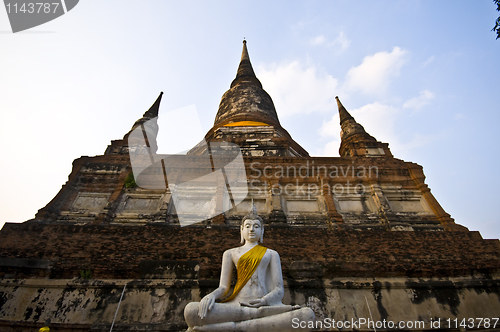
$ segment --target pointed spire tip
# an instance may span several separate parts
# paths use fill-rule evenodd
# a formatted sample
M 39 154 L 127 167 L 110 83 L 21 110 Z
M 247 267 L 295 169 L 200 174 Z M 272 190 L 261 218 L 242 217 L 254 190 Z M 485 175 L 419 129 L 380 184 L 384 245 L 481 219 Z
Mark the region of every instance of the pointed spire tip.
M 159 95 L 153 104 L 149 109 L 149 110 L 145 112 L 143 116 L 146 117 L 157 117 L 159 112 L 159 109 L 163 93 L 163 91 L 161 91 Z
M 335 96 L 336 99 L 338 107 L 340 119 L 340 123 L 341 123 L 349 119 L 355 120 L 345 108 L 338 97 L 339 96 Z
M 243 80 L 248 81 L 248 80 L 253 81 L 261 88 L 263 87 L 260 82 L 257 78 L 251 64 L 250 59 L 248 52 L 246 43 L 246 39 L 243 40 L 243 45 L 241 58 L 236 77 L 231 84 L 231 87 L 235 86 L 239 81 Z

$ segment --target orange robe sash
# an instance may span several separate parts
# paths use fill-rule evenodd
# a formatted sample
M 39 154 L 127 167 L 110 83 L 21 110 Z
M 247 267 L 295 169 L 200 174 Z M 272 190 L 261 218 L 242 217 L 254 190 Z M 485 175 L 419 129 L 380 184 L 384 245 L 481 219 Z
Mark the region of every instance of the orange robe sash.
M 258 244 L 240 257 L 237 264 L 237 281 L 234 288 L 233 295 L 221 302 L 227 302 L 233 300 L 240 291 L 245 285 L 254 273 L 259 265 L 267 249 L 267 248 L 259 245 Z

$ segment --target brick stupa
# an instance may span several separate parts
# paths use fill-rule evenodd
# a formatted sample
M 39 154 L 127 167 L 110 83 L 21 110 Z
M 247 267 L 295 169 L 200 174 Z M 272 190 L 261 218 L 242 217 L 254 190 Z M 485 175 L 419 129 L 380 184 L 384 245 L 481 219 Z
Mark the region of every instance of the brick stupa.
M 349 321 L 362 319 L 423 322 L 412 330 L 431 330 L 431 323 L 440 320 L 442 329 L 459 330 L 454 324 L 465 318 L 494 318 L 500 311 L 500 246 L 498 240 L 484 240 L 478 232 L 471 232 L 455 222 L 432 195 L 420 165 L 394 158 L 387 143 L 376 141 L 349 113 L 337 97 L 341 134 L 340 157 L 311 157 L 281 125 L 273 102 L 254 73 L 244 41 L 242 58 L 235 78 L 222 98 L 214 123 L 202 142 L 183 156 L 164 156 L 156 154 L 158 128 L 156 121 L 162 95 L 122 139 L 111 142 L 103 155 L 76 159 L 67 182 L 56 196 L 30 220 L 23 223 L 6 223 L 0 233 L 0 331 L 37 331 L 49 318 L 51 331 L 109 331 L 115 315 L 114 331 L 186 331 L 183 309 L 190 301 L 198 301 L 218 285 L 222 254 L 225 250 L 239 245 L 239 221 L 249 210 L 252 199 L 265 223 L 264 245 L 277 251 L 281 257 L 285 288 L 284 303 L 308 306 L 314 310 L 317 320 Z M 213 142 L 238 147 L 246 170 L 245 194 L 237 204 L 230 204 L 242 189 L 227 185 L 228 169 L 209 186 L 199 179 L 207 174 L 206 161 L 214 152 L 209 148 Z M 132 174 L 131 153 L 148 156 L 153 161 L 139 174 Z M 208 210 L 210 218 L 182 228 L 179 221 Z M 211 171 L 223 169 L 232 159 L 221 156 L 224 166 L 211 164 Z M 179 184 L 193 182 L 182 190 Z M 144 136 L 132 135 L 137 128 Z M 366 325 L 358 330 L 374 330 Z

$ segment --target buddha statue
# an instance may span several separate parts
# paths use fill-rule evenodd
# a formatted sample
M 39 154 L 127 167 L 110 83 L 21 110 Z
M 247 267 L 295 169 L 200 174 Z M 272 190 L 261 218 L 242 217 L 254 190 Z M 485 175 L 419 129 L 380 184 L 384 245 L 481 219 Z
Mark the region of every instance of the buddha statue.
M 199 302 L 191 302 L 184 308 L 184 315 L 190 331 L 278 331 L 282 332 L 291 331 L 309 331 L 309 329 L 292 328 L 292 321 L 314 321 L 315 317 L 313 311 L 309 308 L 282 304 L 284 290 L 280 258 L 276 251 L 263 247 L 258 243 L 263 241 L 264 227 L 263 221 L 257 214 L 255 206 L 252 201 L 252 211 L 243 218 L 240 230 L 242 246 L 226 250 L 223 255 L 219 287 L 207 295 Z M 230 291 L 233 266 L 236 266 L 237 274 L 237 280 L 232 294 L 221 302 L 216 301 L 224 298 Z

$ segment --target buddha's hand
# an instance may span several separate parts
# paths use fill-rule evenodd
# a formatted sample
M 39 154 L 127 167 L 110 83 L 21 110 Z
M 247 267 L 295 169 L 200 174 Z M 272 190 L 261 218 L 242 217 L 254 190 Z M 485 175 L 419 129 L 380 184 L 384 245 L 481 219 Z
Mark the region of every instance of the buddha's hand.
M 200 301 L 198 315 L 203 320 L 206 316 L 208 311 L 211 310 L 215 302 L 215 296 L 211 293 L 207 295 Z
M 266 300 L 261 298 L 262 299 L 249 300 L 251 301 L 245 302 L 240 302 L 240 305 L 248 307 L 257 308 L 261 307 L 262 306 L 266 306 L 268 305 Z

